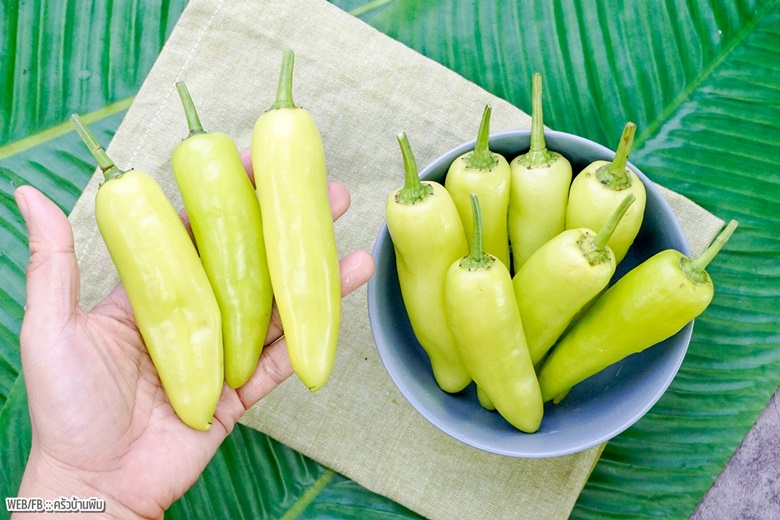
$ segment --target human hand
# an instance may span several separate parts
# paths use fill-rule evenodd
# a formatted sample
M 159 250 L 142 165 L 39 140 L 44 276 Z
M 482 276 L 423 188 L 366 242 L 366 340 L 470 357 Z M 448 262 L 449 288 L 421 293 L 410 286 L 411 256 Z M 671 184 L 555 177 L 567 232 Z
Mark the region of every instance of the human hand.
M 18 496 L 56 499 L 62 496 L 105 499 L 107 517 L 158 517 L 193 484 L 245 411 L 292 374 L 278 313 L 274 313 L 258 368 L 248 383 L 235 391 L 225 384 L 210 431 L 193 430 L 179 420 L 169 403 L 138 330 L 126 294 L 121 284 L 88 313 L 79 308 L 79 272 L 70 224 L 60 209 L 36 189 L 25 185 L 14 193 L 27 226 L 31 253 L 27 276 L 27 305 L 20 338 L 23 370 L 28 393 L 32 430 L 32 448 Z M 346 295 L 367 282 L 373 272 L 373 261 L 366 251 L 357 251 L 340 260 L 342 295 Z M 344 186 L 332 182 L 328 188 L 334 220 L 349 208 L 349 194 Z M 251 178 L 251 165 L 245 152 L 244 161 Z

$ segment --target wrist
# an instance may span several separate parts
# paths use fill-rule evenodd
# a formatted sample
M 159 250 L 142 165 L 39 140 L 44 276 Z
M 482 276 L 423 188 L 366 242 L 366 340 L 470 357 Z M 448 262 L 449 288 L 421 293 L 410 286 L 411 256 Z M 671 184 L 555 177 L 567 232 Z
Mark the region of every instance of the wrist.
M 17 518 L 49 517 L 51 513 L 66 511 L 88 513 L 90 519 L 136 519 L 143 518 L 106 493 L 91 484 L 77 472 L 62 468 L 54 461 L 49 460 L 33 449 L 28 460 L 19 490 L 16 496 L 20 498 L 40 499 L 34 508 L 35 513 L 25 513 Z M 38 511 L 45 507 L 46 512 Z

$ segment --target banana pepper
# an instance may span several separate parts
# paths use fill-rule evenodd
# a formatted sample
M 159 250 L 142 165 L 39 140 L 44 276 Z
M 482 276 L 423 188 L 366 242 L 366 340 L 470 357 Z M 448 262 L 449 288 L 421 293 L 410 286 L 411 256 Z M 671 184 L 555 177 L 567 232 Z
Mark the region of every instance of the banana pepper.
M 312 392 L 324 386 L 333 370 L 341 318 L 341 293 L 338 254 L 328 194 L 326 165 L 322 140 L 316 124 L 308 111 L 294 104 L 292 97 L 293 52 L 287 49 L 284 54 L 276 100 L 270 109 L 258 118 L 253 130 L 251 145 L 252 161 L 261 211 L 268 264 L 275 298 L 284 331 L 288 352 L 294 372 Z
M 445 180 L 445 187 L 454 201 L 463 224 L 466 239 L 469 240 L 473 232 L 473 223 L 470 194 L 474 193 L 479 197 L 483 208 L 484 237 L 485 251 L 497 257 L 507 268 L 511 268 L 510 259 L 507 220 L 510 192 L 510 173 L 509 164 L 501 154 L 493 153 L 489 148 L 490 115 L 493 109 L 487 105 L 484 110 L 474 150 L 461 155 L 452 162 Z
M 532 125 L 530 150 L 512 160 L 510 164 L 510 195 L 508 211 L 508 233 L 512 251 L 514 273 L 517 273 L 532 253 L 565 229 L 566 211 L 572 176 L 572 167 L 568 160 L 558 153 L 547 149 L 544 133 L 542 101 L 542 83 L 541 74 L 537 73 L 533 76 L 532 111 Z
M 436 383 L 446 392 L 457 392 L 465 388 L 471 381 L 458 352 L 454 338 L 447 322 L 444 307 L 444 282 L 447 271 L 452 262 L 466 254 L 468 249 L 462 225 L 452 198 L 441 184 L 430 181 L 423 182 L 419 179 L 415 159 L 406 135 L 399 134 L 398 139 L 404 160 L 405 172 L 405 185 L 391 193 L 386 202 L 386 218 L 396 257 L 399 283 L 405 307 L 416 338 L 428 355 Z
M 445 283 L 445 302 L 447 317 L 459 351 L 467 370 L 477 385 L 480 404 L 487 409 L 495 408 L 513 427 L 527 433 L 533 433 L 539 429 L 543 413 L 543 404 L 539 386 L 526 342 L 520 314 L 513 291 L 512 281 L 507 266 L 483 250 L 481 213 L 477 196 L 472 194 L 470 198 L 473 210 L 474 231 L 469 255 L 455 261 L 448 270 Z
M 184 203 L 202 262 L 218 301 L 222 316 L 225 380 L 233 389 L 244 385 L 255 371 L 270 323 L 273 296 L 264 243 L 260 208 L 254 189 L 244 168 L 236 145 L 228 135 L 220 132 L 206 133 L 202 127 L 191 97 L 184 83 L 176 83 L 183 104 L 189 128 L 189 136 L 175 148 L 172 158 L 172 169 Z

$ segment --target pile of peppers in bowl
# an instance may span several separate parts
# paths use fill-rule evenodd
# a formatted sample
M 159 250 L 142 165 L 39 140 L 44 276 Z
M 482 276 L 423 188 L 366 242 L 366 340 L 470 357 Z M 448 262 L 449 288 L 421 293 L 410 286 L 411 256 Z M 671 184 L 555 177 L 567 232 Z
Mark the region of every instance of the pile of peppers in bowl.
M 674 335 L 709 306 L 715 290 L 705 268 L 730 237 L 738 223 L 731 221 L 705 252 L 693 260 L 673 249 L 664 250 L 645 260 L 610 286 L 610 280 L 636 238 L 644 217 L 646 197 L 644 184 L 627 165 L 636 125 L 627 122 L 612 161 L 595 161 L 574 176 L 568 159 L 546 147 L 542 117 L 541 74 L 533 74 L 531 149 L 510 161 L 489 149 L 490 106 L 485 108 L 474 149 L 453 160 L 443 184 L 421 180 L 406 134 L 398 134 L 405 170 L 405 184 L 387 197 L 386 223 L 394 248 L 401 293 L 415 336 L 427 354 L 438 386 L 447 393 L 458 393 L 474 381 L 481 406 L 497 412 L 516 429 L 530 434 L 539 430 L 546 402 L 559 403 L 575 385 L 630 355 L 642 351 Z
M 292 102 L 293 51 L 288 50 L 284 53 L 275 104 L 258 118 L 253 130 L 251 146 L 255 187 L 248 176 L 234 141 L 226 133 L 204 131 L 186 86 L 177 82 L 190 133 L 172 152 L 171 165 L 191 227 L 192 237 L 160 186 L 150 175 L 137 170 L 123 171 L 117 168 L 76 114 L 72 120 L 106 177 L 98 190 L 95 210 L 98 227 L 124 286 L 142 336 L 175 414 L 193 429 L 209 430 L 225 382 L 234 389 L 243 386 L 256 370 L 270 324 L 274 300 L 284 329 L 287 348 L 294 373 L 313 392 L 325 385 L 333 369 L 341 316 L 341 295 L 339 266 L 329 199 L 323 145 L 317 126 L 309 113 Z

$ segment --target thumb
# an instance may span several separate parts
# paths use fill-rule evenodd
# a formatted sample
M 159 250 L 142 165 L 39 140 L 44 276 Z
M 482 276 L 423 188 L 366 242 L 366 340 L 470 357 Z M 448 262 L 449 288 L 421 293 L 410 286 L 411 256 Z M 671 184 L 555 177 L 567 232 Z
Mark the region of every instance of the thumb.
M 31 186 L 22 186 L 15 190 L 14 195 L 18 207 L 25 221 L 29 238 L 30 257 L 27 272 L 27 298 L 25 318 L 36 329 L 40 326 L 55 327 L 49 330 L 58 330 L 71 318 L 78 308 L 79 294 L 79 271 L 74 249 L 73 233 L 69 221 L 61 209 L 39 191 Z

